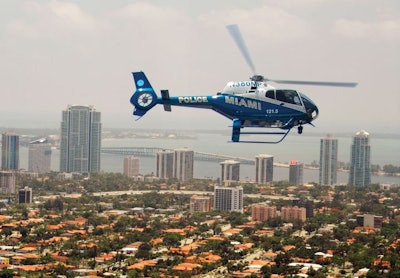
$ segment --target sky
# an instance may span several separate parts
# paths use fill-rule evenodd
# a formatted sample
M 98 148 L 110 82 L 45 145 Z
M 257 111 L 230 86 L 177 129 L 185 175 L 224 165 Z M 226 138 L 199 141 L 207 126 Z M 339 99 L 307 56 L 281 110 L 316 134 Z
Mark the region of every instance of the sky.
M 128 100 L 135 89 L 131 72 L 143 70 L 156 90 L 169 89 L 171 95 L 211 95 L 222 90 L 228 81 L 247 80 L 253 73 L 227 31 L 226 24 L 237 24 L 247 45 L 257 72 L 269 78 L 281 79 L 358 82 L 357 88 L 339 88 L 270 84 L 277 87 L 296 89 L 304 93 L 317 104 L 320 112 L 314 127 L 306 126 L 304 132 L 355 132 L 364 129 L 370 132 L 400 133 L 400 0 L 256 0 L 252 1 L 220 0 L 186 1 L 182 0 L 162 1 L 88 0 L 84 1 L 30 0 L 0 1 L 0 8 L 3 12 L 0 18 L 0 128 L 60 128 L 61 111 L 74 104 L 92 105 L 102 113 L 103 128 L 120 128 L 213 129 L 230 130 L 231 121 L 210 110 L 174 107 L 171 112 L 164 112 L 162 107 L 155 107 L 138 121 L 132 115 L 133 108 Z

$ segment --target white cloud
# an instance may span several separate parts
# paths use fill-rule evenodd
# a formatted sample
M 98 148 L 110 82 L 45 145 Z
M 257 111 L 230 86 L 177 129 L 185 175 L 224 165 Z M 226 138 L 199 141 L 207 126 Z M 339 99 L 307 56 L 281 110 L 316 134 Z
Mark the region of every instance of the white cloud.
M 9 34 L 16 37 L 27 38 L 59 38 L 69 34 L 82 35 L 95 30 L 96 26 L 94 18 L 88 14 L 83 12 L 77 4 L 57 1 L 44 2 L 26 1 L 23 8 L 25 13 L 24 17 L 12 19 L 5 27 Z
M 379 21 L 366 22 L 358 20 L 339 19 L 334 23 L 333 28 L 333 32 L 339 35 L 343 36 L 357 39 L 380 40 L 382 39 L 387 40 L 396 40 L 400 39 L 400 19 L 390 19 Z
M 239 9 L 225 10 L 217 12 L 213 11 L 210 13 L 202 15 L 200 19 L 205 24 L 220 26 L 235 23 L 239 25 L 241 29 L 245 30 L 246 36 L 254 38 L 258 40 L 262 39 L 277 40 L 281 41 L 286 40 L 290 40 L 298 38 L 311 36 L 313 32 L 313 28 L 303 19 L 281 8 L 274 6 L 265 5 L 254 9 Z

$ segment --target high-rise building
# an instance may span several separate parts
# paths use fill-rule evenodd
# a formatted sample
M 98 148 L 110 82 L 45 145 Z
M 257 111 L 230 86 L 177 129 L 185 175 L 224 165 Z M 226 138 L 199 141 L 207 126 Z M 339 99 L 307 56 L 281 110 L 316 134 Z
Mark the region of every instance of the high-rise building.
M 19 188 L 18 195 L 18 202 L 21 203 L 32 203 L 33 198 L 32 193 L 32 188 L 25 186 L 24 188 L 20 189 Z
M 211 207 L 212 201 L 210 196 L 204 196 L 193 195 L 190 199 L 190 212 L 200 211 L 201 212 L 207 212 L 211 210 Z
M 251 212 L 252 220 L 257 221 L 265 221 L 271 218 L 273 218 L 277 217 L 277 211 L 276 206 L 271 206 L 264 204 L 255 204 L 251 206 Z
M 65 172 L 69 173 L 73 172 L 82 173 L 90 173 L 100 171 L 101 132 L 101 113 L 96 111 L 93 106 L 81 105 L 70 105 L 66 110 L 62 112 L 61 133 L 60 156 L 60 172 Z
M 162 150 L 162 151 L 156 153 L 156 175 L 158 178 L 165 179 L 173 178 L 173 174 L 174 156 L 174 152 L 170 150 Z
M 338 155 L 338 140 L 333 137 L 333 136 L 328 134 L 326 137 L 320 140 L 320 156 L 319 179 L 319 184 L 322 185 L 332 186 L 337 184 L 337 177 Z
M 7 195 L 10 194 L 15 194 L 15 176 L 14 172 L 10 171 L 0 171 L 0 193 L 3 194 Z
M 18 170 L 19 168 L 19 136 L 15 134 L 7 132 L 2 134 L 2 156 L 1 165 L 3 170 Z
M 349 185 L 361 187 L 365 187 L 370 185 L 371 181 L 370 153 L 371 149 L 369 138 L 369 133 L 364 130 L 360 130 L 353 138 L 353 143 L 351 146 L 350 169 L 349 178 Z
M 123 174 L 128 176 L 131 177 L 138 176 L 140 171 L 140 161 L 139 157 L 133 156 L 128 156 L 124 158 L 123 163 Z
M 220 163 L 221 167 L 221 178 L 220 183 L 223 184 L 228 184 L 232 182 L 236 182 L 240 180 L 240 163 L 239 161 L 231 160 L 226 160 Z
M 303 171 L 304 165 L 295 160 L 291 160 L 289 166 L 289 181 L 290 185 L 303 185 Z
M 28 171 L 37 173 L 41 174 L 51 172 L 51 145 L 45 137 L 40 139 L 36 140 L 29 143 L 29 150 L 28 167 Z
M 255 157 L 255 162 L 256 174 L 255 179 L 257 184 L 266 184 L 273 181 L 273 156 L 271 155 L 264 154 L 260 154 Z
M 175 149 L 174 152 L 174 165 L 173 169 L 174 173 L 174 178 L 178 179 L 180 181 L 187 181 L 193 179 L 193 173 L 194 163 L 193 165 L 194 157 L 194 151 L 186 148 L 181 148 L 183 149 Z
M 380 229 L 382 228 L 383 218 L 382 216 L 378 216 L 370 214 L 365 214 L 363 215 L 357 215 L 356 217 L 356 221 L 357 225 L 365 227 L 372 228 Z
M 241 187 L 231 188 L 233 187 L 221 187 L 215 186 L 214 191 L 214 210 L 221 211 L 230 211 L 243 212 L 243 188 Z

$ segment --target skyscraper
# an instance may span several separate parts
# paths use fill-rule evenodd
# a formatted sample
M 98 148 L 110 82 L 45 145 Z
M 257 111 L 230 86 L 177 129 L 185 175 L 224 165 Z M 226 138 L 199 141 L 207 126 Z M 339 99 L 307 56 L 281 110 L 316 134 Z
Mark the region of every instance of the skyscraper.
M 40 139 L 36 140 L 29 143 L 29 150 L 28 167 L 28 171 L 37 173 L 41 174 L 43 173 L 47 173 L 51 171 L 51 145 L 45 137 Z
M 319 185 L 326 185 L 331 186 L 337 184 L 337 175 L 338 153 L 338 140 L 332 137 L 334 136 L 328 134 L 326 137 L 320 140 L 320 156 L 319 179 Z
M 140 167 L 140 161 L 139 157 L 133 156 L 128 156 L 124 158 L 123 163 L 123 171 L 124 175 L 126 175 L 130 177 L 138 176 L 139 175 Z
M 174 165 L 173 169 L 174 173 L 174 178 L 178 179 L 180 181 L 187 181 L 193 179 L 193 173 L 194 163 L 193 165 L 194 157 L 194 151 L 186 148 L 181 148 L 183 149 L 175 149 L 174 152 Z
M 174 152 L 170 150 L 162 150 L 162 151 L 156 153 L 156 176 L 159 178 L 164 179 L 168 179 L 173 177 L 173 170 Z
M 371 181 L 370 156 L 371 147 L 369 140 L 369 133 L 364 130 L 360 130 L 353 138 L 353 143 L 351 146 L 350 169 L 349 178 L 349 185 L 364 187 L 370 185 Z
M 289 169 L 289 181 L 290 185 L 303 185 L 303 164 L 295 160 L 291 160 L 290 162 Z
M 100 171 L 101 132 L 101 113 L 96 111 L 93 106 L 81 105 L 70 105 L 66 110 L 62 112 L 61 133 L 60 156 L 60 172 L 69 172 L 88 173 Z
M 1 159 L 2 164 L 1 165 L 3 170 L 18 170 L 19 168 L 19 136 L 15 134 L 6 132 L 2 134 L 2 161 Z
M 273 156 L 271 155 L 264 154 L 260 154 L 255 157 L 256 177 L 255 177 L 257 185 L 258 184 L 265 184 L 269 182 L 273 181 Z
M 220 183 L 222 184 L 239 181 L 240 175 L 240 163 L 239 161 L 231 160 L 226 160 L 220 163 L 221 167 L 221 178 Z
M 214 193 L 214 210 L 221 211 L 230 211 L 243 212 L 243 188 L 241 187 L 232 188 L 230 187 L 221 187 L 215 186 Z

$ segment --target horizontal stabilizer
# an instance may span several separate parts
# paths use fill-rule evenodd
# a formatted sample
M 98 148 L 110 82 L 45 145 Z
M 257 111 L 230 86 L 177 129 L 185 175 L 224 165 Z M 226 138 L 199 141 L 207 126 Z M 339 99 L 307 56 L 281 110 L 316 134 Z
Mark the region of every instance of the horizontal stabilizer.
M 168 90 L 161 90 L 162 101 L 163 100 L 168 100 L 170 99 L 169 92 Z M 164 107 L 164 111 L 166 111 L 170 112 L 171 110 L 171 105 L 169 104 L 164 103 L 163 105 Z

